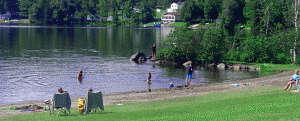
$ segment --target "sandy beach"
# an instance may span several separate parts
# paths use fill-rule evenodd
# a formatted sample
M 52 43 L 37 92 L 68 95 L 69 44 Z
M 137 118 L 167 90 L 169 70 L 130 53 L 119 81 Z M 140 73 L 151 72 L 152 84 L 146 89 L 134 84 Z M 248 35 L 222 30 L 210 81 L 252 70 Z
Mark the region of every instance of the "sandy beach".
M 295 72 L 284 72 L 279 74 L 258 78 L 241 80 L 237 82 L 229 82 L 224 81 L 223 83 L 218 83 L 206 85 L 195 85 L 190 88 L 182 87 L 184 88 L 174 88 L 171 90 L 168 88 L 157 89 L 153 89 L 152 92 L 146 92 L 145 90 L 141 91 L 129 92 L 123 92 L 111 94 L 103 94 L 104 105 L 110 105 L 123 103 L 128 102 L 142 102 L 160 100 L 170 99 L 183 97 L 201 95 L 212 92 L 219 92 L 233 90 L 237 90 L 249 88 L 255 88 L 264 85 L 264 87 L 269 86 L 285 86 L 289 80 L 289 79 Z M 0 109 L 6 108 L 26 106 L 35 104 L 45 108 L 44 100 L 40 101 L 36 101 L 19 103 L 9 104 L 0 105 Z M 0 110 L 0 116 L 8 116 L 24 114 L 29 112 L 20 112 L 20 110 Z M 71 108 L 78 108 L 78 99 L 84 97 L 72 97 L 71 99 L 72 101 Z M 252 84 L 249 86 L 243 86 L 243 82 Z M 232 83 L 235 83 L 241 85 L 238 87 L 232 86 Z M 294 89 L 294 86 L 291 88 Z M 252 85 L 257 84 L 259 85 Z M 282 90 L 277 90 L 280 91 Z

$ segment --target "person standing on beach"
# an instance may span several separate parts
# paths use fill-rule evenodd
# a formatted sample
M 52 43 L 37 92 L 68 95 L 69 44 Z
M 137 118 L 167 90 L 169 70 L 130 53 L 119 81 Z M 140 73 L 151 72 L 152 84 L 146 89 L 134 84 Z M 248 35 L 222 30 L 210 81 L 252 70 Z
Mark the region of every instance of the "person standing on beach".
M 82 73 L 84 72 L 82 71 L 81 70 L 78 74 L 78 78 L 77 78 L 80 84 L 81 82 L 82 84 L 82 79 L 84 78 Z
M 149 71 L 148 76 L 147 82 L 148 86 L 148 91 L 151 92 L 151 73 Z
M 156 47 L 155 43 L 151 46 L 152 50 L 152 59 L 155 59 L 156 51 Z
M 187 75 L 186 76 L 186 80 L 187 86 L 189 86 L 191 82 L 192 74 L 193 71 L 192 66 L 192 61 L 188 67 Z

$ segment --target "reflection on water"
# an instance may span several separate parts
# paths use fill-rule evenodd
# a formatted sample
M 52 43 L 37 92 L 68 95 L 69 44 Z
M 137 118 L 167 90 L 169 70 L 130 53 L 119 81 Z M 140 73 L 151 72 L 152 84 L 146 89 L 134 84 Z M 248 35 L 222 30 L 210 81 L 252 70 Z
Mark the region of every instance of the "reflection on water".
M 69 92 L 71 96 L 84 96 L 88 88 L 92 88 L 96 91 L 103 91 L 103 93 L 110 93 L 137 90 L 143 90 L 147 89 L 146 79 L 149 72 L 152 72 L 152 88 L 160 88 L 167 87 L 171 81 L 176 85 L 185 83 L 186 68 L 178 68 L 171 66 L 166 66 L 156 65 L 151 62 L 146 62 L 142 64 L 138 64 L 129 61 L 129 57 L 134 53 L 139 51 L 145 53 L 147 56 L 151 54 L 150 46 L 156 41 L 159 50 L 159 42 L 164 39 L 167 31 L 171 31 L 175 28 L 155 28 L 117 27 L 98 28 L 96 27 L 6 27 L 0 26 L 0 82 L 1 86 L 0 91 L 0 104 L 32 100 L 43 100 L 50 99 L 60 86 Z M 226 80 L 238 80 L 242 78 L 249 78 L 258 77 L 258 72 L 223 70 L 196 67 L 192 80 L 196 84 L 222 82 Z M 82 69 L 84 78 L 82 84 L 77 83 L 77 74 Z

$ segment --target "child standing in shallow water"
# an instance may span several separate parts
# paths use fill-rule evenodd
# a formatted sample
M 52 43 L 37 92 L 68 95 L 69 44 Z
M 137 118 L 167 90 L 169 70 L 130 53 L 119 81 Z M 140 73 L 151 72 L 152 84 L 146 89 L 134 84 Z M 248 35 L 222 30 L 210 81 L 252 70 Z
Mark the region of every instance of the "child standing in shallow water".
M 148 91 L 151 92 L 151 73 L 149 71 L 148 76 L 147 82 L 148 86 Z
M 78 74 L 78 79 L 79 83 L 81 83 L 83 78 L 83 73 L 82 75 L 83 71 L 80 71 Z

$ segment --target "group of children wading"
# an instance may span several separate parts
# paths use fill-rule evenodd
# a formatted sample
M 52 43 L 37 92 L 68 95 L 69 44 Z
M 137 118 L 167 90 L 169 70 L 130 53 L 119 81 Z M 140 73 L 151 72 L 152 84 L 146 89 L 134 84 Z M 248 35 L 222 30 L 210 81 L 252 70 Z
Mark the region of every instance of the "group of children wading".
M 192 75 L 193 71 L 192 67 L 192 63 L 190 63 L 188 67 L 188 69 L 186 77 L 186 82 L 187 86 L 191 86 L 189 85 L 193 86 L 191 82 Z M 151 92 L 151 74 L 149 71 L 147 81 L 148 87 L 148 91 Z M 152 60 L 154 60 L 156 53 L 156 47 L 155 43 L 151 46 L 152 52 Z M 83 77 L 84 79 L 83 75 L 83 71 L 81 71 L 78 73 L 78 77 L 77 78 L 79 83 L 82 83 Z M 171 81 L 170 86 L 170 88 L 174 87 L 174 85 Z

